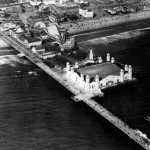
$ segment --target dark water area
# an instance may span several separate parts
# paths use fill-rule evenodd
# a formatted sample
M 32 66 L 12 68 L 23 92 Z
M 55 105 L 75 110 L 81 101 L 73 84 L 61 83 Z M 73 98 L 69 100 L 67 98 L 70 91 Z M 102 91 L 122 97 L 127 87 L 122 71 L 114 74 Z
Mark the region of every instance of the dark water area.
M 23 61 L 17 57 L 10 61 L 10 58 L 5 59 L 0 57 L 0 150 L 101 150 L 137 150 L 143 149 L 99 115 L 83 103 L 76 103 L 70 98 L 72 95 L 54 80 L 48 76 L 35 66 L 28 62 L 28 60 Z M 106 38 L 97 42 L 89 42 L 84 45 L 84 42 L 81 46 L 87 51 L 92 47 L 96 55 L 101 55 L 104 59 L 108 51 L 116 59 L 114 60 L 127 64 L 132 64 L 133 68 L 133 76 L 138 79 L 135 84 L 131 86 L 120 87 L 119 89 L 113 89 L 109 92 L 105 93 L 105 97 L 97 99 L 98 102 L 132 127 L 136 129 L 137 128 L 145 133 L 150 137 L 150 122 L 143 120 L 146 115 L 150 116 L 150 79 L 149 75 L 150 69 L 149 65 L 150 61 L 149 57 L 150 53 L 149 49 L 150 45 L 149 38 L 150 40 L 150 30 L 136 32 L 124 35 L 114 36 L 111 38 Z

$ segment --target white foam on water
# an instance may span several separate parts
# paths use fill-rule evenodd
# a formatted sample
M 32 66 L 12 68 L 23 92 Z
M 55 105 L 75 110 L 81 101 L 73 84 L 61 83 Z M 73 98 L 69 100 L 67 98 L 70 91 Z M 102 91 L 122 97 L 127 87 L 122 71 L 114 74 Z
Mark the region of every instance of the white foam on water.
M 35 71 L 29 71 L 28 73 L 29 75 L 33 75 L 37 76 L 37 72 Z
M 140 30 L 133 30 L 135 31 L 123 32 L 125 33 L 116 34 L 109 36 L 98 38 L 97 38 L 83 42 L 82 44 L 96 44 L 94 45 L 99 44 L 107 44 L 121 40 L 133 38 L 136 38 L 144 34 L 144 32 Z
M 9 66 L 15 67 L 17 63 L 22 64 L 29 64 L 29 62 L 23 59 L 18 57 L 19 56 L 13 55 L 3 55 L 5 56 L 0 56 L 0 65 L 11 65 Z

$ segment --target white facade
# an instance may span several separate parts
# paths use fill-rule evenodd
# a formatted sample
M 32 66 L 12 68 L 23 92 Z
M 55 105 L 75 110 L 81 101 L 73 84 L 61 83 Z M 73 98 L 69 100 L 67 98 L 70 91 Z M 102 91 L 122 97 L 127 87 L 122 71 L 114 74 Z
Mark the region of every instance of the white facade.
M 91 10 L 79 8 L 79 14 L 86 18 L 90 18 L 89 17 L 93 18 L 94 14 L 95 13 Z
M 42 2 L 41 1 L 33 0 L 31 0 L 29 1 L 32 6 L 38 5 Z
M 30 0 L 18 0 L 18 3 L 26 3 L 32 1 Z
M 127 67 L 128 66 L 124 66 L 126 67 L 124 70 L 122 69 L 120 69 L 120 75 L 111 75 L 107 76 L 101 80 L 99 80 L 99 76 L 97 74 L 95 77 L 92 82 L 91 80 L 90 82 L 90 77 L 87 75 L 82 75 L 84 74 L 79 75 L 78 73 L 73 70 L 76 69 L 77 69 L 78 65 L 77 66 L 77 61 L 73 67 L 72 68 L 68 62 L 66 65 L 66 69 L 65 67 L 66 72 L 66 76 L 70 81 L 74 82 L 79 86 L 85 90 L 89 92 L 94 92 L 98 90 L 100 91 L 103 87 L 104 88 L 117 85 L 119 83 L 124 83 L 122 82 L 132 80 L 132 68 L 130 64 L 128 68 Z
M 59 0 L 43 0 L 43 4 L 44 3 L 47 5 L 51 4 L 55 4 L 58 3 Z
M 62 4 L 70 0 L 59 0 L 59 3 Z
M 25 40 L 24 44 L 28 46 L 27 47 L 31 48 L 29 47 L 34 46 L 41 46 L 42 42 L 41 40 L 33 42 L 31 42 L 31 43 L 26 40 Z
M 84 0 L 74 0 L 75 3 L 81 4 L 85 3 L 83 4 L 88 4 L 88 1 Z
M 40 35 L 42 41 L 43 40 L 48 39 L 50 37 L 47 35 Z

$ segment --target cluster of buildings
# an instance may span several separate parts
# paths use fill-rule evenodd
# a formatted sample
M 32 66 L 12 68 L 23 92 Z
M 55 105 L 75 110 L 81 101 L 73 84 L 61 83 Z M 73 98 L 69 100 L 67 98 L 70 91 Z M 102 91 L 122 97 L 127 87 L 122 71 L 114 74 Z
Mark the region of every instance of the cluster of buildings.
M 64 4 L 66 7 L 67 5 L 71 7 L 76 6 L 76 4 L 87 3 L 89 2 L 85 0 L 72 0 L 74 1 L 68 0 L 43 0 L 42 3 L 47 4 L 45 5 L 54 4 Z M 41 2 L 40 0 L 30 0 L 30 4 L 33 5 L 39 5 Z
M 72 38 L 66 39 L 64 32 L 60 32 L 57 26 L 55 25 L 48 26 L 41 29 L 33 28 L 30 30 L 26 29 L 28 28 L 23 29 L 18 25 L 10 23 L 3 23 L 0 27 L 0 31 L 1 31 L 10 36 L 11 36 L 19 42 L 24 46 L 34 53 L 36 53 L 40 54 L 41 58 L 45 59 L 53 57 L 59 53 L 58 51 L 52 50 L 49 47 L 47 40 L 48 40 L 49 42 L 50 38 L 54 45 L 55 44 L 56 44 L 60 46 L 60 50 L 68 49 L 72 48 L 75 44 L 74 38 Z M 44 43 L 46 44 L 43 44 Z
M 103 9 L 106 11 L 110 14 L 113 15 L 120 13 L 134 13 L 136 10 L 133 8 L 125 6 L 124 7 L 122 6 L 119 6 L 115 7 L 111 8 L 113 9 L 107 8 L 109 9 Z
M 101 57 L 98 58 L 98 63 L 95 63 L 95 59 L 94 61 L 92 50 L 91 49 L 89 56 L 89 60 L 87 60 L 91 63 L 92 61 L 92 65 L 87 66 L 89 65 L 83 67 L 79 66 L 77 62 L 72 66 L 67 62 L 65 70 L 66 70 L 66 74 L 67 78 L 73 82 L 77 83 L 80 87 L 89 92 L 91 92 L 98 91 L 102 89 L 110 86 L 114 86 L 120 83 L 124 83 L 126 81 L 132 80 L 132 67 L 131 65 L 127 66 L 129 65 L 122 66 L 115 63 L 114 57 L 110 58 L 110 54 L 107 54 L 107 57 L 105 62 L 104 63 Z
M 17 26 L 13 28 L 7 28 L 7 30 L 5 30 L 6 27 L 5 26 L 1 26 L 0 29 L 1 31 L 10 36 L 16 40 L 21 44 L 26 47 L 29 51 L 33 53 L 37 53 L 37 55 L 40 55 L 38 56 L 44 59 L 48 59 L 46 58 L 52 57 L 56 55 L 57 55 L 58 51 L 52 51 L 46 50 L 45 46 L 41 43 L 45 40 L 49 39 L 50 37 L 46 31 L 42 30 L 41 31 L 39 36 L 32 36 L 31 32 L 30 32 L 26 30 L 21 29 L 19 26 Z
M 23 3 L 28 3 L 32 0 L 0 0 L 0 7 L 4 7 L 10 5 L 18 4 Z

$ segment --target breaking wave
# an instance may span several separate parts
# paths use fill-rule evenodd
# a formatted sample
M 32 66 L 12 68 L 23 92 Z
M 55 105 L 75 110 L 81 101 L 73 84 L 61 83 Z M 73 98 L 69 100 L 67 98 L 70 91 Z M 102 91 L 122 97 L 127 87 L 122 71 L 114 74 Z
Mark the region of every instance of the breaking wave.
M 28 71 L 28 75 L 33 75 L 37 76 L 38 75 L 38 71 Z
M 7 55 L 3 56 L 0 56 L 0 65 L 11 65 L 9 66 L 15 67 L 17 63 L 22 64 L 29 64 L 29 62 L 28 61 L 18 57 L 19 56 L 13 55 Z
M 139 30 L 134 30 L 136 31 L 131 31 L 118 34 L 116 34 L 109 36 L 98 38 L 97 38 L 90 40 L 86 41 L 80 44 L 85 44 L 83 45 L 88 44 L 96 44 L 94 45 L 99 44 L 107 44 L 121 40 L 133 38 L 136 38 L 144 34 L 144 32 Z
M 22 70 L 15 71 L 11 71 L 3 73 L 0 74 L 0 80 L 5 79 L 15 78 L 19 78 L 22 77 L 20 78 L 24 77 L 31 76 L 35 77 L 38 76 L 40 71 L 39 72 L 36 68 L 36 70 L 30 71 L 20 71 Z

